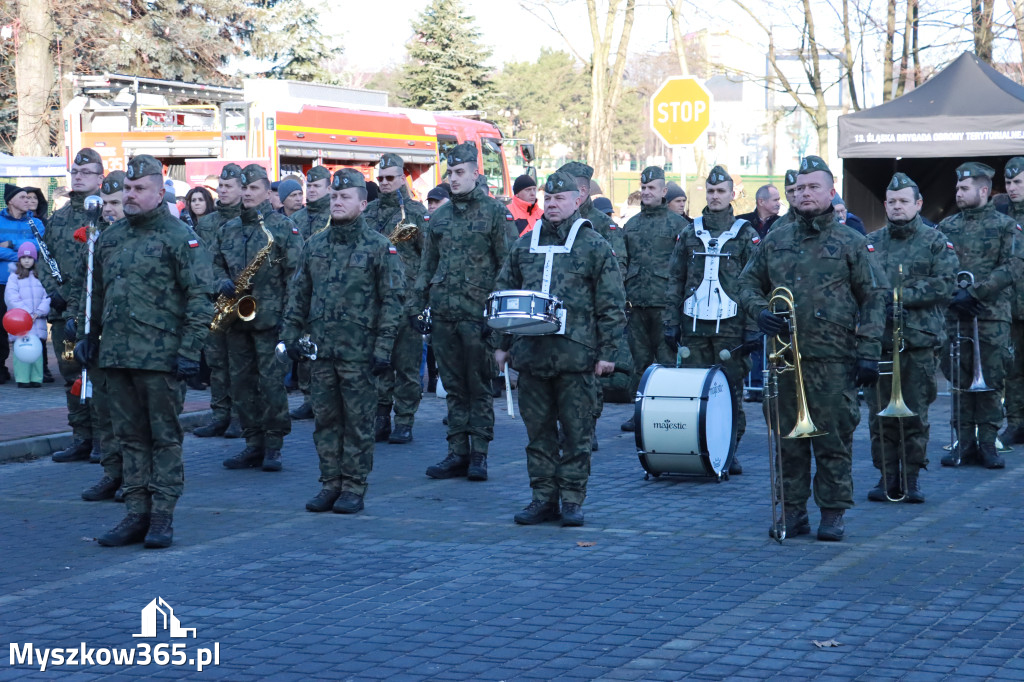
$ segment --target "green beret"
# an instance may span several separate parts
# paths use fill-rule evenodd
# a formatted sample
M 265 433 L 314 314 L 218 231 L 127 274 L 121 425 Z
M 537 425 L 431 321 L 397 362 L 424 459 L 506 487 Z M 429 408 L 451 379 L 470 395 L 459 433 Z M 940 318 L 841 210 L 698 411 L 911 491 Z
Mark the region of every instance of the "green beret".
M 576 161 L 572 161 L 565 164 L 557 170 L 574 178 L 584 178 L 588 180 L 592 179 L 595 170 L 590 166 L 584 163 Z
M 716 165 L 710 172 L 706 182 L 709 185 L 716 185 L 727 181 L 732 182 L 733 180 L 727 171 L 719 165 Z
M 1019 156 L 1010 159 L 1005 166 L 1004 174 L 1006 179 L 1012 179 L 1024 171 L 1024 157 Z
M 918 185 L 908 176 L 901 172 L 897 172 L 893 176 L 886 190 L 897 191 L 910 187 L 918 188 Z
M 241 167 L 237 164 L 233 163 L 227 163 L 222 169 L 219 178 L 223 180 L 234 179 L 240 179 L 242 171 Z
M 147 154 L 142 154 L 134 157 L 129 162 L 125 174 L 127 179 L 132 180 L 153 175 L 163 176 L 163 167 L 160 161 Z
M 381 170 L 392 167 L 396 167 L 402 169 L 404 168 L 404 163 L 402 159 L 399 155 L 392 153 L 385 153 L 381 158 L 378 164 L 378 168 Z
M 331 181 L 331 171 L 325 167 L 317 165 L 312 167 L 306 174 L 306 179 L 307 183 L 310 183 L 325 179 Z
M 547 177 L 544 187 L 545 194 L 555 194 L 570 191 L 577 192 L 578 188 L 574 177 L 562 170 L 558 170 Z
M 655 166 L 651 166 L 644 169 L 640 176 L 640 180 L 643 185 L 655 180 L 664 180 L 665 178 L 664 170 L 660 167 Z
M 792 186 L 797 184 L 797 176 L 798 174 L 796 170 L 790 169 L 785 172 L 784 186 Z
M 459 165 L 465 163 L 478 163 L 478 153 L 475 143 L 468 141 L 457 145 L 451 149 L 447 157 L 447 162 L 449 166 Z
M 101 193 L 103 194 L 110 195 L 122 191 L 124 187 L 124 180 L 126 176 L 125 172 L 121 171 L 113 171 L 105 177 L 101 186 Z
M 265 168 L 257 164 L 249 164 L 241 171 L 240 180 L 243 187 L 259 180 L 269 180 L 268 175 Z
M 351 168 L 342 168 L 334 174 L 331 186 L 332 190 L 339 190 L 351 188 L 366 188 L 366 182 L 362 173 L 355 169 Z
M 995 173 L 994 169 L 987 165 L 979 162 L 965 162 L 956 168 L 956 174 L 958 181 L 968 178 L 977 178 L 984 177 L 990 179 L 994 177 Z
M 806 157 L 802 160 L 799 168 L 798 175 L 807 174 L 819 171 L 826 172 L 829 176 L 833 175 L 825 161 L 818 156 L 811 155 Z
M 73 163 L 80 166 L 90 164 L 96 164 L 103 165 L 102 159 L 96 151 L 90 148 L 83 148 L 78 152 L 74 158 Z

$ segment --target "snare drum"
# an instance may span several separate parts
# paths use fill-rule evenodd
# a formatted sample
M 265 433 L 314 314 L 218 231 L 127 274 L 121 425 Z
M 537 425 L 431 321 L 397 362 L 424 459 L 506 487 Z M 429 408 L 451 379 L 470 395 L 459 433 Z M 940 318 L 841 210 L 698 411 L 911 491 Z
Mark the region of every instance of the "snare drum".
M 540 292 L 525 290 L 504 290 L 493 292 L 489 295 L 485 312 L 488 327 L 507 333 L 525 335 L 541 335 L 557 333 L 561 328 L 564 314 L 562 302 L 557 298 Z
M 709 368 L 671 368 L 654 364 L 646 370 L 638 387 L 635 410 L 635 437 L 639 460 L 645 471 L 656 476 L 665 473 L 710 476 L 720 480 L 728 477 L 726 465 L 731 452 L 736 446 L 736 435 L 730 389 L 726 375 L 717 365 Z

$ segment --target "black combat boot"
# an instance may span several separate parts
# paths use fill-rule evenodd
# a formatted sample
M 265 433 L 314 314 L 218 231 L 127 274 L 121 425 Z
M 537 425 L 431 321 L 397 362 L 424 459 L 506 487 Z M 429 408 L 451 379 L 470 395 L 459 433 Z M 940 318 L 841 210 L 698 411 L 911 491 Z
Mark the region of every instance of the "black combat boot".
M 1003 458 L 997 451 L 994 443 L 985 443 L 979 445 L 980 459 L 980 465 L 988 469 L 1000 469 L 1005 467 L 1005 462 Z
M 977 443 L 973 441 L 968 442 L 965 446 L 961 447 L 962 441 L 960 441 L 947 453 L 943 455 L 940 461 L 942 466 L 947 467 L 954 467 L 960 465 L 966 465 L 973 464 L 977 459 Z
M 378 405 L 374 426 L 375 432 L 375 442 L 385 442 L 389 439 L 391 432 L 391 421 L 390 417 L 391 405 Z
M 75 439 L 69 447 L 63 450 L 54 453 L 51 457 L 52 461 L 62 463 L 89 460 L 93 445 L 93 440 Z
M 207 423 L 196 428 L 192 432 L 194 436 L 202 438 L 209 437 L 219 437 L 224 435 L 230 424 L 230 419 L 214 419 Z
M 144 543 L 144 548 L 166 548 L 172 545 L 173 537 L 173 518 L 171 513 L 152 513 L 150 520 L 149 529 L 145 536 Z
M 280 449 L 271 449 L 269 448 L 264 450 L 264 454 L 262 462 L 262 470 L 266 472 L 276 472 L 282 470 L 281 452 Z
M 408 425 L 402 425 L 396 424 L 393 431 L 387 441 L 392 444 L 405 444 L 409 443 L 413 440 L 412 431 L 412 427 Z
M 124 496 L 124 492 L 123 483 L 117 490 L 114 495 L 114 501 L 118 503 L 124 503 L 125 501 Z
M 561 506 L 561 512 L 562 518 L 561 525 L 564 527 L 579 527 L 584 525 L 584 516 L 580 504 L 568 502 L 563 502 Z
M 867 497 L 868 501 L 881 502 L 885 502 L 889 501 L 889 497 L 898 498 L 900 493 L 900 484 L 898 478 L 892 474 L 885 477 L 881 477 L 875 487 L 868 492 Z
M 86 501 L 100 501 L 114 498 L 116 492 L 122 483 L 122 479 L 114 479 L 109 476 L 105 475 L 95 484 L 83 491 L 81 495 L 82 499 Z
M 243 431 L 241 427 L 239 419 L 232 419 L 227 429 L 223 434 L 223 437 L 227 439 L 232 439 L 241 438 L 243 435 Z
M 230 469 L 258 468 L 262 466 L 264 455 L 264 448 L 253 446 L 247 446 L 244 450 L 234 456 L 223 461 L 223 467 Z
M 129 512 L 116 527 L 96 539 L 101 546 L 114 547 L 140 543 L 144 541 L 150 525 L 150 514 Z
M 334 503 L 332 508 L 334 513 L 345 514 L 354 514 L 364 509 L 364 501 L 363 496 L 351 491 L 344 491 L 338 497 Z
M 801 535 L 806 535 L 810 533 L 809 517 L 806 508 L 786 507 L 784 517 L 786 537 L 793 537 Z M 776 538 L 781 534 L 781 530 L 774 527 L 769 528 L 769 537 Z
M 445 459 L 427 468 L 426 475 L 431 478 L 442 479 L 467 476 L 470 460 L 469 456 L 450 453 Z
M 514 519 L 515 523 L 522 525 L 534 525 L 549 521 L 557 520 L 561 518 L 557 501 L 542 502 L 534 499 L 527 507 L 515 514 Z
M 334 504 L 338 499 L 341 494 L 341 489 L 328 485 L 324 485 L 320 492 L 313 498 L 308 501 L 305 506 L 308 511 L 320 513 L 331 510 Z
M 820 541 L 842 541 L 845 532 L 844 515 L 844 509 L 821 509 L 821 521 L 817 531 L 817 539 Z
M 467 478 L 471 481 L 486 481 L 488 477 L 487 470 L 487 454 L 483 453 L 472 453 L 467 471 Z
M 905 501 L 908 503 L 925 503 L 925 497 L 919 483 L 919 472 L 907 472 L 907 488 Z
M 738 456 L 734 453 L 729 463 L 728 467 L 728 471 L 729 475 L 743 475 L 743 467 L 739 461 Z
M 98 439 L 94 439 L 92 448 L 90 453 L 89 462 L 92 463 L 100 463 L 104 454 L 101 450 Z
M 631 416 L 629 419 L 622 423 L 620 427 L 622 431 L 627 432 L 635 432 L 635 425 L 634 416 Z
M 310 401 L 306 399 L 301 405 L 290 412 L 291 419 L 296 420 L 309 420 L 314 418 L 314 413 Z

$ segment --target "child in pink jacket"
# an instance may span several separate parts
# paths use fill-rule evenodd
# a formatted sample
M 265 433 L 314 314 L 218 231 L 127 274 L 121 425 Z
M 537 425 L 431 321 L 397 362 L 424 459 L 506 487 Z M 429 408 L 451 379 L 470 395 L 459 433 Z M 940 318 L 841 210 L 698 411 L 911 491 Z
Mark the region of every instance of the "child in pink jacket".
M 11 273 L 8 279 L 5 292 L 5 301 L 8 309 L 19 308 L 28 312 L 34 321 L 32 329 L 27 333 L 39 337 L 44 345 L 47 337 L 47 316 L 50 310 L 50 300 L 43 286 L 34 273 L 37 256 L 37 248 L 33 242 L 26 241 L 18 249 L 18 263 L 10 265 Z M 12 357 L 15 379 L 19 388 L 38 388 L 42 386 L 43 372 L 43 359 L 41 355 L 34 363 L 26 364 L 16 357 Z

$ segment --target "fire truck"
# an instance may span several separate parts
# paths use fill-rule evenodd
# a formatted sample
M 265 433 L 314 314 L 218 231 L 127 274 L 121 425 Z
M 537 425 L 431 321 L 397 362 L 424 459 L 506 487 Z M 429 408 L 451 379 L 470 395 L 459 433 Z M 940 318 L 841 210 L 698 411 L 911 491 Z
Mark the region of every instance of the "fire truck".
M 512 192 L 506 148 L 532 161 L 531 144 L 516 149 L 494 124 L 484 120 L 479 112 L 435 112 L 389 107 L 385 92 L 281 80 L 246 79 L 242 88 L 142 78 L 119 74 L 75 75 L 76 96 L 65 108 L 65 152 L 68 163 L 78 149 L 91 146 L 103 157 L 106 170 L 123 170 L 133 155 L 147 153 L 163 161 L 169 177 L 196 187 L 227 163 L 261 163 L 275 180 L 291 173 L 303 175 L 315 164 L 334 170 L 347 167 L 359 169 L 369 181 L 376 179 L 374 166 L 384 152 L 394 152 L 403 158 L 413 194 L 422 199 L 431 188 L 441 182 L 446 170 L 445 155 L 451 147 L 467 140 L 475 143 L 479 152 L 479 166 L 493 197 L 509 200 Z

